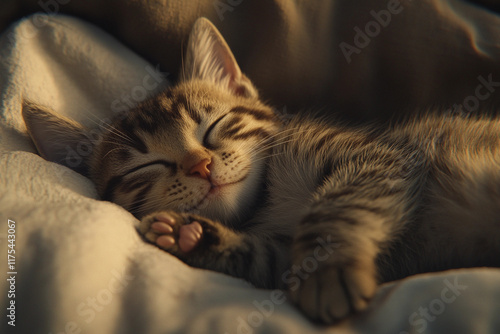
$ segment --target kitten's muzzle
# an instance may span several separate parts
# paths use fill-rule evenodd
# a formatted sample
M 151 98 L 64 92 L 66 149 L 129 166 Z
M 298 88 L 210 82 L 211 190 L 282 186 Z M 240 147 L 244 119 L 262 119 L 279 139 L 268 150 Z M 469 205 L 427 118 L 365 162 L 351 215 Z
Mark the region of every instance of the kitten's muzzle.
M 212 163 L 212 159 L 209 153 L 202 150 L 196 150 L 198 151 L 189 152 L 184 158 L 182 162 L 185 171 L 187 176 L 199 177 L 210 181 L 211 167 Z

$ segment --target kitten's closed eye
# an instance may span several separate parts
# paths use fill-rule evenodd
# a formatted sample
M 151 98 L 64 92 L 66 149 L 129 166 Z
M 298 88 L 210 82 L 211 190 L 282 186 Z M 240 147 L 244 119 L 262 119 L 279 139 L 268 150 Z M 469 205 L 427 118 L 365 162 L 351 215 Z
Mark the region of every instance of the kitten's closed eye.
M 210 138 L 213 137 L 214 128 L 221 122 L 223 118 L 224 118 L 229 114 L 223 114 L 223 115 L 216 119 L 216 121 L 211 124 L 208 128 L 203 137 L 203 141 L 202 142 L 204 147 L 209 148 L 207 149 L 213 150 L 217 148 L 214 145 L 214 138 Z
M 176 164 L 165 160 L 155 160 L 150 162 L 139 165 L 131 169 L 124 173 L 126 175 L 130 174 L 141 169 L 151 166 L 158 165 L 166 167 L 166 168 L 171 170 L 175 174 L 177 169 Z

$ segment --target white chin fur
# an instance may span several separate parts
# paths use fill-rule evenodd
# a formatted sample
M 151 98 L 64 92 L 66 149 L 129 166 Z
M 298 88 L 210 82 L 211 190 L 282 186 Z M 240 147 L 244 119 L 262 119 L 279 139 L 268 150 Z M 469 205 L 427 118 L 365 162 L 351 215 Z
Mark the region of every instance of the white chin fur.
M 238 183 L 226 186 L 217 191 L 218 193 L 208 195 L 198 208 L 199 214 L 215 220 L 218 220 L 229 225 L 235 224 L 248 214 L 250 210 L 256 202 L 258 194 L 259 182 L 257 173 L 250 173 L 246 179 Z

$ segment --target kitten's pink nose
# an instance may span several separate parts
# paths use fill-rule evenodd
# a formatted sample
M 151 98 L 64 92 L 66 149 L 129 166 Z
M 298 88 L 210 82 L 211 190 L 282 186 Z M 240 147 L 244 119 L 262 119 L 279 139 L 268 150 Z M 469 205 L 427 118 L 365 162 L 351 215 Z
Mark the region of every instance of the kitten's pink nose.
M 186 174 L 189 176 L 199 177 L 208 180 L 210 176 L 210 169 L 211 159 L 209 155 L 204 152 L 194 152 L 187 155 L 184 159 L 183 164 L 185 167 Z
M 208 179 L 210 175 L 210 171 L 209 166 L 211 162 L 212 161 L 208 159 L 204 159 L 195 165 L 190 169 L 189 174 L 191 176 L 196 176 L 200 177 L 204 179 Z

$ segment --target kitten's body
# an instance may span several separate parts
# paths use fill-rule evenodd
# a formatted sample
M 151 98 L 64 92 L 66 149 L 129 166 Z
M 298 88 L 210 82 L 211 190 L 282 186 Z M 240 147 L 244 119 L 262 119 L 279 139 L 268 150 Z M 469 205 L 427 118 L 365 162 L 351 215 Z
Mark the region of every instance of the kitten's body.
M 268 106 L 261 102 L 249 80 L 242 75 L 229 49 L 215 29 L 206 21 L 200 20 L 191 35 L 183 82 L 139 106 L 103 132 L 102 139 L 81 171 L 87 169 L 103 198 L 120 204 L 142 219 L 140 230 L 147 239 L 194 266 L 215 270 L 246 279 L 260 287 L 288 287 L 295 302 L 313 319 L 332 322 L 364 308 L 375 291 L 377 283 L 420 272 L 470 266 L 500 266 L 500 122 L 498 118 L 463 118 L 456 116 L 428 116 L 385 131 L 344 126 L 310 116 L 295 116 L 285 126 Z M 64 138 L 64 144 L 74 145 L 85 138 L 83 129 L 70 121 L 61 119 L 37 107 L 27 105 L 24 114 L 30 133 L 43 156 L 59 163 L 63 157 L 57 143 Z M 181 229 L 199 224 L 202 236 Z

